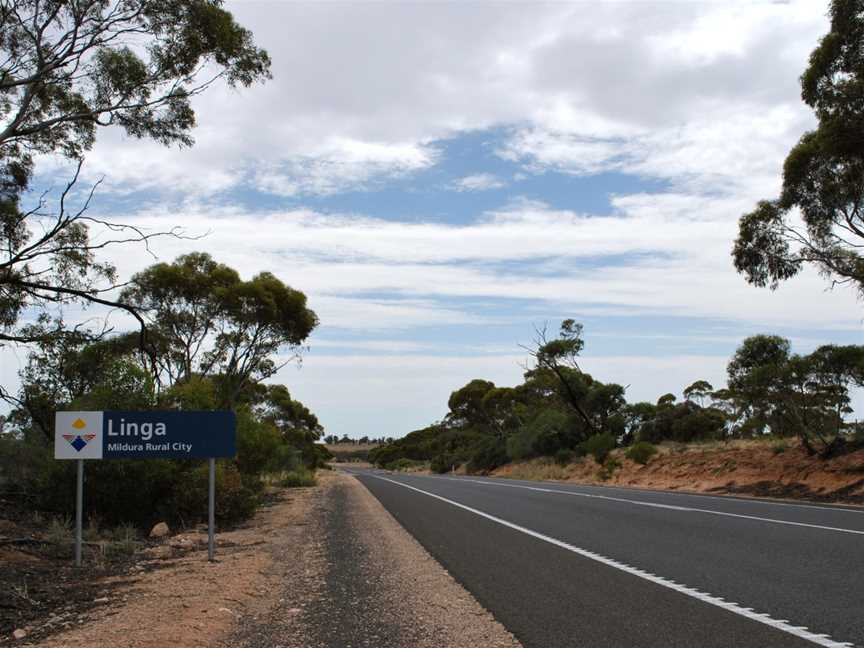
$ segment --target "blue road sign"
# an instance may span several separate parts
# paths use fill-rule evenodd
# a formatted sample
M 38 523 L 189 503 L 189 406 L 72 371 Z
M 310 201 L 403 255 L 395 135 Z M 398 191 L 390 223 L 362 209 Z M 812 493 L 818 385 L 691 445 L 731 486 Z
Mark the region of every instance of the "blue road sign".
M 145 412 L 117 411 L 91 412 L 58 412 L 56 416 L 55 459 L 104 459 L 215 458 L 234 457 L 236 453 L 236 416 L 231 411 L 151 411 Z

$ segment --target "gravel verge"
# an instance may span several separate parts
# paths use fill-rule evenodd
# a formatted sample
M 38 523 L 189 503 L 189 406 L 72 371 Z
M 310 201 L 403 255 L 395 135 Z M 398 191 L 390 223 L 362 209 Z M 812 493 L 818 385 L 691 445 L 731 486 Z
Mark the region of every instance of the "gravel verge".
M 438 648 L 476 646 L 487 648 L 517 648 L 520 643 L 502 626 L 419 545 L 357 480 L 344 474 L 332 474 L 322 480 L 321 497 L 312 509 L 309 532 L 321 541 L 309 546 L 305 556 L 278 555 L 275 564 L 294 558 L 302 561 L 283 584 L 278 603 L 265 614 L 244 618 L 234 635 L 222 645 L 249 648 L 354 648 L 368 646 L 378 648 Z

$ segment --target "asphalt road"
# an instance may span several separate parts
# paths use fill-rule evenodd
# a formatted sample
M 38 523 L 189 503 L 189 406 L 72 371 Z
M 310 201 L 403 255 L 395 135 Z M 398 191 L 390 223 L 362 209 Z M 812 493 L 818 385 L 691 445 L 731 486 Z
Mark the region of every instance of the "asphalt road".
M 733 647 L 864 646 L 864 513 L 861 509 L 777 503 L 767 501 L 484 478 L 411 476 L 371 470 L 350 470 L 411 534 L 528 648 L 601 647 Z

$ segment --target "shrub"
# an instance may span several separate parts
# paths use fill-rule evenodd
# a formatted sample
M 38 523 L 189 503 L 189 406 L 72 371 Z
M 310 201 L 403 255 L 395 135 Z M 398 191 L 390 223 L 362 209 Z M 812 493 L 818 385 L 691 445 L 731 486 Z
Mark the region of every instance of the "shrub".
M 598 464 L 603 465 L 610 452 L 616 447 L 616 441 L 613 435 L 608 432 L 595 434 L 580 445 L 586 454 L 592 455 Z
M 315 486 L 317 482 L 314 473 L 304 468 L 298 468 L 294 470 L 285 472 L 280 479 L 280 485 L 287 488 L 302 487 L 308 487 Z
M 521 460 L 528 459 L 535 456 L 534 445 L 534 437 L 530 429 L 524 428 L 509 436 L 506 442 L 506 451 L 509 458 L 515 460 Z
M 614 474 L 614 472 L 622 466 L 621 462 L 612 457 L 608 457 L 597 474 L 597 476 L 600 480 L 605 481 L 609 480 Z
M 772 446 L 772 452 L 775 456 L 783 453 L 789 449 L 789 445 L 784 441 L 780 441 Z
M 576 455 L 576 454 L 573 450 L 567 449 L 562 448 L 556 452 L 555 457 L 555 462 L 562 466 L 565 466 L 572 462 Z
M 54 517 L 49 524 L 46 535 L 46 539 L 50 544 L 57 545 L 62 545 L 70 543 L 74 540 L 71 518 L 67 516 L 61 517 Z
M 658 452 L 657 448 L 649 442 L 641 441 L 628 448 L 625 454 L 626 457 L 631 460 L 642 465 L 646 465 L 649 462 L 650 458 Z
M 443 455 L 438 455 L 431 460 L 430 468 L 434 473 L 443 474 L 451 471 L 453 467 L 460 464 L 452 455 L 442 454 Z
M 253 514 L 258 501 L 258 490 L 245 484 L 235 463 L 227 461 L 217 461 L 216 470 L 216 518 L 222 524 L 232 524 L 249 517 Z M 178 519 L 184 526 L 204 518 L 207 512 L 209 470 L 206 463 L 201 463 L 190 470 L 184 472 L 178 481 L 171 512 L 165 519 Z
M 139 547 L 138 535 L 134 525 L 125 523 L 116 527 L 110 534 L 112 541 L 105 546 L 105 554 L 107 558 L 125 558 L 133 555 Z
M 468 473 L 483 473 L 488 472 L 508 462 L 508 457 L 504 443 L 497 440 L 488 440 L 477 448 L 472 455 L 466 467 Z
M 390 470 L 397 472 L 411 468 L 417 465 L 417 461 L 412 461 L 403 457 L 400 458 L 383 465 L 384 470 Z

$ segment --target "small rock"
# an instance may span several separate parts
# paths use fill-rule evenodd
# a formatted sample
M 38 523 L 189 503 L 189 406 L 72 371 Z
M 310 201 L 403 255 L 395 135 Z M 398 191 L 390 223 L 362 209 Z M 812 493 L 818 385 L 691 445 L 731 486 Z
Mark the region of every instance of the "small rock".
M 154 538 L 160 538 L 169 535 L 170 530 L 166 522 L 160 522 L 155 525 L 151 530 L 149 537 Z
M 28 633 L 23 629 L 17 629 L 13 631 L 12 635 L 15 640 L 21 640 L 25 638 L 26 638 Z
M 146 550 L 146 554 L 152 558 L 161 559 L 167 558 L 173 556 L 173 547 L 170 545 L 159 545 L 161 546 L 152 547 Z
M 100 604 L 106 604 L 110 601 L 108 597 L 101 597 L 94 599 L 93 603 Z

